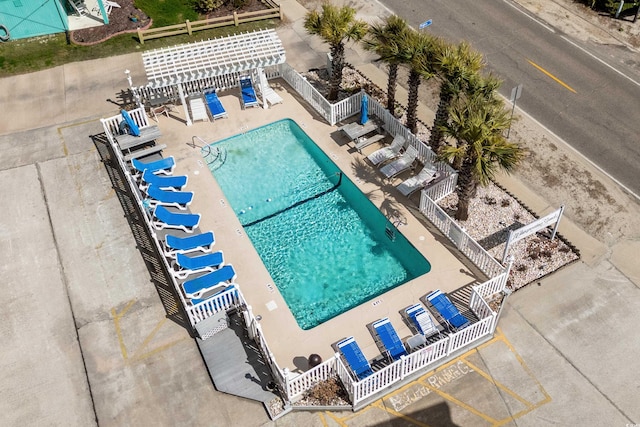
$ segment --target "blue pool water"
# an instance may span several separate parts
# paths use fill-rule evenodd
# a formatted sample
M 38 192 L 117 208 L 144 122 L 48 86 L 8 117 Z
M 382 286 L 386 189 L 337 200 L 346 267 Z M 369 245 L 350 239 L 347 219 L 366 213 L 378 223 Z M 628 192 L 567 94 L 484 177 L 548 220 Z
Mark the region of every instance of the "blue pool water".
M 211 155 L 205 156 L 212 172 L 301 328 L 309 329 L 393 288 L 430 271 L 431 265 L 405 238 L 346 176 L 342 176 L 339 169 L 293 120 L 286 119 L 210 144 L 211 152 L 220 154 L 216 159 Z M 396 237 L 392 241 L 386 233 L 389 225 Z

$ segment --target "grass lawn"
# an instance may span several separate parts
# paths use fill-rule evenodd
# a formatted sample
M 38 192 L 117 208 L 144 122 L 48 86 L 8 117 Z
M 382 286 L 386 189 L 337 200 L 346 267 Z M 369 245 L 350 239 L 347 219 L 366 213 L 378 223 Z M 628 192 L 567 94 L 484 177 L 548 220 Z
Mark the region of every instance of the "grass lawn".
M 155 0 L 135 0 L 135 6 L 144 12 L 153 19 L 153 26 L 154 28 L 182 23 L 186 20 L 194 21 L 201 19 L 192 4 L 196 0 L 165 0 L 161 1 Z
M 231 26 L 195 32 L 190 36 L 186 34 L 145 41 L 144 45 L 139 44 L 135 33 L 130 33 L 117 36 L 95 45 L 89 46 L 83 46 L 72 44 L 67 44 L 64 33 L 27 39 L 22 39 L 0 44 L 0 77 L 32 72 L 73 62 L 100 58 L 176 45 L 211 38 L 223 37 L 231 34 L 262 29 L 275 28 L 280 20 L 265 20 L 242 24 L 237 27 Z M 198 15 L 189 4 L 190 0 L 136 0 L 136 6 L 152 18 L 154 22 L 154 27 L 170 25 L 183 22 L 187 19 L 198 20 Z

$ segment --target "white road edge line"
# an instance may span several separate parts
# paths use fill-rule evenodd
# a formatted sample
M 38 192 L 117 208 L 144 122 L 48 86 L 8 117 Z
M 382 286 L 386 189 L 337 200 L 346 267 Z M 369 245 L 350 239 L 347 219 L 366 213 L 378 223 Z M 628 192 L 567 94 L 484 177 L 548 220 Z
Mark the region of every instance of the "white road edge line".
M 640 86 L 640 82 L 638 82 L 633 79 L 598 57 L 564 36 L 561 36 L 561 38 L 572 45 L 591 57 L 620 75 L 633 83 L 638 86 Z
M 593 167 L 599 171 L 610 179 L 639 201 L 640 201 L 640 195 L 637 194 L 603 169 L 597 165 L 583 154 L 540 122 L 525 111 L 520 108 L 521 107 L 516 106 L 516 110 L 518 110 L 521 114 L 525 116 L 543 129 L 567 147 L 577 155 L 583 159 Z M 505 97 L 501 95 L 505 100 L 506 105 L 510 104 L 509 100 Z
M 502 1 L 533 21 L 537 23 L 549 31 L 553 33 L 557 33 L 556 32 L 552 27 L 550 27 L 539 20 L 530 15 L 512 3 L 512 2 L 508 0 L 504 0 Z

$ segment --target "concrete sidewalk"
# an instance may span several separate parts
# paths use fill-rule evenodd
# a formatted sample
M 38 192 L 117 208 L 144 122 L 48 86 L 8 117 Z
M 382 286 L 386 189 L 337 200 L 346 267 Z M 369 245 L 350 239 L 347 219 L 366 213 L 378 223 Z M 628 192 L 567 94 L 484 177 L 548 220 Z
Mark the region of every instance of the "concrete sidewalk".
M 5 347 L 0 356 L 0 368 L 4 373 L 0 409 L 2 425 L 128 425 L 315 426 L 345 424 L 356 426 L 387 425 L 441 425 L 446 421 L 460 425 L 500 424 L 505 425 L 621 425 L 640 422 L 640 412 L 633 389 L 640 380 L 635 325 L 640 319 L 640 269 L 634 257 L 640 248 L 637 240 L 627 239 L 611 244 L 600 242 L 565 218 L 560 231 L 581 250 L 584 259 L 509 297 L 501 322 L 502 336 L 493 343 L 460 358 L 456 373 L 448 366 L 358 413 L 292 413 L 274 423 L 269 420 L 261 404 L 216 392 L 195 343 L 181 327 L 167 319 L 116 195 L 91 137 L 103 131 L 98 118 L 117 113 L 120 94 L 127 86 L 124 70 L 129 69 L 136 85 L 145 82 L 141 58 L 138 53 L 85 62 L 0 80 L 0 102 L 7 107 L 0 120 L 0 195 L 8 212 L 0 221 L 0 269 L 5 279 L 0 299 L 5 313 L 2 331 Z M 286 47 L 288 62 L 301 71 L 325 66 L 327 46 L 305 32 L 301 24 L 306 10 L 293 0 L 283 0 L 286 22 L 277 30 Z M 545 195 L 532 192 L 529 184 L 515 176 L 502 178 L 500 182 L 541 215 L 552 208 Z M 348 49 L 347 60 L 383 88 L 387 78 L 364 51 Z M 367 1 L 362 16 L 379 17 L 389 12 Z M 419 118 L 430 124 L 434 114 L 421 104 Z M 406 91 L 399 87 L 398 101 L 406 103 Z M 566 161 L 582 163 L 575 155 Z M 606 176 L 595 175 L 607 185 Z

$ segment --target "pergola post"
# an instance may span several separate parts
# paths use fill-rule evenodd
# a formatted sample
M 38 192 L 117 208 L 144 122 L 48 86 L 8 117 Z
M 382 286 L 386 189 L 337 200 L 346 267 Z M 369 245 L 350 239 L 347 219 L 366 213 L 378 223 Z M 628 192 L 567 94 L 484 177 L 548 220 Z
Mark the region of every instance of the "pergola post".
M 101 15 L 103 17 L 103 21 L 105 25 L 109 24 L 109 20 L 108 15 L 105 8 L 102 0 L 97 0 L 97 4 L 98 4 Z
M 257 70 L 258 74 L 258 78 L 263 105 L 263 109 L 268 109 L 268 106 L 267 101 L 265 96 L 266 90 L 266 88 L 268 85 L 267 79 L 263 67 L 259 67 Z
M 188 107 L 184 94 L 184 93 L 181 82 L 177 84 L 179 96 L 183 107 L 187 126 L 191 126 L 192 122 L 188 111 Z

